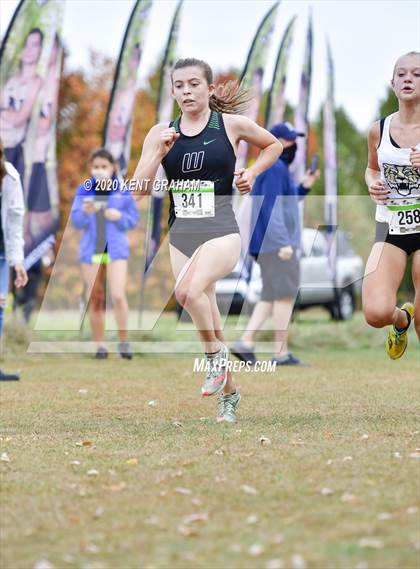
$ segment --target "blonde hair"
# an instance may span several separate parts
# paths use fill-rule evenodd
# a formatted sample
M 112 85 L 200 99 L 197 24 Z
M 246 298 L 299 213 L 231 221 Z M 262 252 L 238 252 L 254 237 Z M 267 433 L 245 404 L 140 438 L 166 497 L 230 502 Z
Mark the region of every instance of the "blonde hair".
M 237 81 L 231 80 L 217 86 L 214 93 L 209 98 L 209 106 L 211 110 L 218 112 L 232 114 L 242 114 L 247 108 L 252 98 L 249 91 L 242 89 Z M 202 69 L 204 77 L 208 85 L 213 84 L 213 72 L 209 64 L 205 61 L 193 58 L 187 58 L 176 61 L 171 73 L 171 78 L 173 82 L 173 74 L 175 70 L 188 67 L 196 66 Z
M 398 62 L 404 57 L 411 56 L 418 56 L 420 59 L 420 52 L 414 51 L 412 51 L 405 54 L 404 54 L 398 58 L 394 66 L 392 77 L 393 78 L 394 78 L 397 67 Z

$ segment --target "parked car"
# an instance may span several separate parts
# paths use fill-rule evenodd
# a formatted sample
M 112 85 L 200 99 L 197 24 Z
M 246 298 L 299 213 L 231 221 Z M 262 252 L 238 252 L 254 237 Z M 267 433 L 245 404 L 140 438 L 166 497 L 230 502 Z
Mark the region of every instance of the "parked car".
M 337 242 L 336 287 L 333 283 L 333 278 L 328 256 L 328 245 L 326 233 L 321 230 L 305 228 L 302 234 L 301 283 L 299 292 L 295 307 L 301 309 L 316 306 L 325 307 L 330 313 L 332 318 L 336 320 L 347 320 L 351 318 L 355 310 L 356 298 L 360 290 L 364 267 L 362 258 L 353 251 L 351 244 L 351 235 L 341 231 L 337 231 Z M 243 310 L 250 314 L 261 293 L 262 283 L 259 265 L 253 262 L 249 280 L 242 267 L 242 262 L 237 265 L 232 273 L 217 282 L 216 287 L 216 293 L 219 307 L 222 313 L 239 313 Z

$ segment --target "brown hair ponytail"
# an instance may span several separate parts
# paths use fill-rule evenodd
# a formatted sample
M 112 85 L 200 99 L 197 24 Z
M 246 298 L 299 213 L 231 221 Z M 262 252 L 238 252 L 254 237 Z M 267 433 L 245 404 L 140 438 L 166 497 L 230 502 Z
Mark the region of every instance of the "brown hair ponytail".
M 5 159 L 3 143 L 2 142 L 0 138 L 0 182 L 7 174 L 7 172 L 5 164 Z
M 209 105 L 211 110 L 223 113 L 234 114 L 240 114 L 244 112 L 252 99 L 250 92 L 241 88 L 237 81 L 231 80 L 217 86 L 214 93 L 209 98 Z M 177 69 L 188 67 L 196 66 L 201 68 L 204 76 L 208 85 L 213 84 L 213 72 L 209 64 L 205 61 L 193 58 L 179 59 L 173 67 L 171 77 L 173 77 L 173 72 Z

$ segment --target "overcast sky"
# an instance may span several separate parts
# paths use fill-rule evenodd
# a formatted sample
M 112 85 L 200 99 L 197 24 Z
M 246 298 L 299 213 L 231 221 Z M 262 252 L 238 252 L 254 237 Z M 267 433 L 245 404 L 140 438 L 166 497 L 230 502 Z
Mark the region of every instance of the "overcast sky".
M 284 0 L 280 4 L 264 81 L 268 88 L 271 82 L 274 63 L 281 38 L 287 24 L 293 15 L 298 15 L 291 53 L 286 94 L 292 104 L 296 103 L 303 55 L 305 32 L 310 7 L 312 8 L 314 27 L 314 57 L 310 117 L 316 117 L 325 94 L 325 40 L 329 37 L 336 68 L 336 103 L 343 107 L 360 129 L 366 129 L 371 121 L 375 120 L 379 102 L 384 95 L 395 61 L 401 54 L 414 50 L 420 50 L 420 3 L 416 0 L 321 0 L 310 2 L 303 0 Z M 261 0 L 186 0 L 183 8 L 179 44 L 179 57 L 193 56 L 207 60 L 216 72 L 226 70 L 231 66 L 242 68 L 257 26 L 273 2 Z M 116 60 L 134 0 L 66 0 L 63 35 L 69 52 L 68 69 L 85 68 L 88 64 L 88 50 L 91 46 Z M 176 2 L 169 0 L 154 0 L 139 77 L 141 83 L 157 60 L 165 45 Z M 19 0 L 1 0 L 0 34 L 2 38 Z

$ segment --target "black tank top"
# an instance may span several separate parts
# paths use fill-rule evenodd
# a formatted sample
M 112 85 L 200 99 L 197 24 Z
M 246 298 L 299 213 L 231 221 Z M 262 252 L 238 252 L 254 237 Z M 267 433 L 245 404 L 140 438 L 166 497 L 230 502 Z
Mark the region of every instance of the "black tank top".
M 211 110 L 208 123 L 201 132 L 193 136 L 185 136 L 180 129 L 180 116 L 169 124 L 181 135 L 162 161 L 169 183 L 184 180 L 198 180 L 214 182 L 214 217 L 187 218 L 176 217 L 174 199 L 170 190 L 169 228 L 172 233 L 234 233 L 239 231 L 232 207 L 232 190 L 235 164 L 236 160 L 235 153 L 226 133 L 222 114 Z

